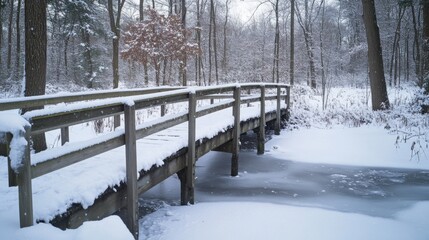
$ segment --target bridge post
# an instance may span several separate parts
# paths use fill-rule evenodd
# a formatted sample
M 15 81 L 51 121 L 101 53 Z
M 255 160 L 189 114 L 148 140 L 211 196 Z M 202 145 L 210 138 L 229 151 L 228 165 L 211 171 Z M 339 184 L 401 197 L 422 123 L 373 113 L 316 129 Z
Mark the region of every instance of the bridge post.
M 290 90 L 290 86 L 287 86 L 286 89 L 287 95 L 285 101 L 286 105 L 288 106 L 286 106 L 288 113 L 290 110 L 290 95 L 291 91 Z
M 260 88 L 261 93 L 260 104 L 260 114 L 259 127 L 259 131 L 257 135 L 257 154 L 259 155 L 264 154 L 265 148 L 265 126 L 266 122 L 265 115 L 265 85 L 261 85 Z
M 161 113 L 161 117 L 165 116 L 166 109 L 166 105 L 164 104 L 162 105 L 161 106 L 161 110 L 160 108 Z
M 63 145 L 67 142 L 69 142 L 69 127 L 64 127 L 62 128 L 61 129 L 61 145 Z
M 31 226 L 33 225 L 33 213 L 32 190 L 32 185 L 30 151 L 30 133 L 31 129 L 29 126 L 25 128 L 25 132 L 19 134 L 24 134 L 27 142 L 24 152 L 22 160 L 21 165 L 18 170 L 18 188 L 19 202 L 20 224 L 20 228 Z
M 138 218 L 138 205 L 137 182 L 137 167 L 136 144 L 136 138 L 135 109 L 135 105 L 125 104 L 124 105 L 125 131 L 125 138 L 126 160 L 127 198 L 127 226 L 130 231 L 136 240 L 138 237 L 139 231 Z
M 241 87 L 237 86 L 234 91 L 234 104 L 233 108 L 234 124 L 233 134 L 232 147 L 231 171 L 231 176 L 237 176 L 238 174 L 238 167 L 239 149 L 240 135 L 241 131 L 240 126 L 240 117 L 241 95 Z
M 280 135 L 281 123 L 281 104 L 281 90 L 280 86 L 277 86 L 277 96 L 276 101 L 277 105 L 276 114 L 275 131 L 275 135 Z
M 185 176 L 181 178 L 181 205 L 194 204 L 194 198 L 195 176 L 195 166 L 196 158 L 195 160 L 196 152 L 195 140 L 196 138 L 196 92 L 189 92 L 189 101 L 188 124 L 188 150 L 185 173 Z

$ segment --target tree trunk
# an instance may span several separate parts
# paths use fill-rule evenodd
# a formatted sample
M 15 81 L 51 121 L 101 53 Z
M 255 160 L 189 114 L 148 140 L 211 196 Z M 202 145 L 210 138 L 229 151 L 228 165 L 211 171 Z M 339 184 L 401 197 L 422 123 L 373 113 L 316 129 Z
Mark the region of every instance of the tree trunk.
M 213 18 L 211 9 L 210 10 L 209 30 L 208 43 L 208 58 L 209 64 L 208 81 L 208 85 L 211 85 L 212 83 L 212 55 L 211 57 L 212 51 L 212 28 L 213 30 L 212 22 L 212 18 Z M 213 8 L 212 7 L 212 1 L 214 0 L 211 0 L 210 3 L 210 8 Z
M 295 10 L 295 0 L 291 0 L 291 13 L 290 32 L 290 73 L 289 71 L 290 77 L 290 85 L 294 85 L 294 60 L 295 56 L 294 45 L 294 28 Z
M 225 19 L 223 29 L 223 56 L 221 65 L 224 77 L 224 79 L 226 79 L 228 71 L 227 70 L 227 29 L 229 13 L 229 5 L 231 1 L 232 0 L 226 0 L 225 5 Z
M 417 83 L 419 87 L 423 87 L 423 82 L 424 84 L 422 70 L 421 51 L 420 44 L 419 31 L 417 26 L 417 22 L 416 17 L 413 1 L 411 1 L 412 5 L 411 6 L 412 16 L 414 35 L 415 54 L 414 58 L 415 66 L 415 71 L 418 81 Z
M 1 52 L 2 54 L 3 42 L 3 10 L 4 6 L 2 4 L 1 0 L 0 1 L 0 70 L 2 70 L 2 56 Z M 0 73 L 0 78 L 2 77 Z M 1 84 L 1 80 L 0 82 Z
M 374 4 L 374 0 L 362 0 L 363 10 L 363 16 L 366 33 L 368 48 L 368 58 L 369 74 L 371 91 L 372 99 L 372 109 L 377 110 L 388 109 L 390 106 L 387 93 L 386 84 L 384 76 L 384 69 L 383 64 L 382 51 L 380 41 L 379 29 L 377 23 L 375 8 Z
M 423 86 L 425 91 L 425 94 L 429 94 L 429 1 L 422 1 L 423 5 L 423 75 L 422 73 L 424 80 Z
M 398 20 L 395 33 L 394 36 L 394 40 L 392 46 L 392 52 L 390 65 L 389 76 L 389 85 L 392 86 L 392 79 L 393 77 L 393 82 L 396 87 L 397 75 L 397 70 L 398 62 L 397 64 L 398 56 L 399 45 L 400 37 L 401 23 L 405 12 L 405 8 L 401 6 L 399 6 Z
M 144 20 L 144 0 L 140 0 L 139 3 L 139 20 L 142 21 Z
M 279 63 L 278 65 L 279 59 L 279 34 L 280 36 L 279 29 L 279 8 L 278 10 L 279 5 L 279 1 L 277 0 L 276 0 L 274 8 L 275 18 L 275 30 L 274 47 L 272 75 L 272 82 L 279 82 L 279 68 L 278 70 Z
M 47 60 L 46 56 L 47 48 L 47 35 L 46 12 L 47 4 L 46 0 L 25 0 L 25 77 L 26 75 L 25 84 L 25 90 L 24 92 L 25 96 L 45 95 L 46 77 L 46 66 Z M 33 149 L 37 152 L 46 149 L 46 142 L 44 134 L 33 135 Z M 32 109 L 22 109 L 23 113 Z
M 322 90 L 322 109 L 324 110 L 326 107 L 326 83 L 326 79 L 324 65 L 324 55 L 323 48 L 324 50 L 323 39 L 324 28 L 325 14 L 325 3 L 324 1 L 322 8 L 322 13 L 321 26 L 319 34 L 320 40 L 320 52 L 321 70 L 321 74 L 322 82 L 321 80 Z
M 187 85 L 187 56 L 186 52 L 185 52 L 182 59 L 180 63 L 180 70 L 182 82 L 182 85 L 185 86 Z M 181 0 L 181 12 L 182 26 L 185 31 L 184 31 L 186 35 L 186 13 L 187 9 L 186 8 L 186 0 Z M 186 36 L 185 34 L 185 38 L 186 40 Z
M 20 64 L 21 46 L 21 39 L 20 20 L 21 0 L 18 0 L 17 10 L 16 23 L 16 58 L 14 74 L 15 74 L 15 78 L 18 82 L 19 81 L 20 75 Z
M 9 6 L 10 8 L 9 16 L 8 35 L 8 39 L 7 58 L 7 69 L 10 70 L 11 68 L 12 50 L 12 44 L 13 20 L 14 4 L 14 0 L 10 0 Z
M 212 34 L 213 40 L 213 44 L 215 69 L 215 78 L 217 86 L 219 84 L 218 71 L 217 51 L 217 40 L 216 31 L 217 33 L 216 26 L 216 16 L 214 4 L 214 0 L 211 0 L 211 6 L 212 18 L 211 18 L 213 25 L 213 36 Z
M 112 49 L 113 53 L 112 60 L 113 82 L 113 88 L 118 88 L 119 82 L 119 50 L 120 28 L 120 23 L 122 8 L 125 2 L 125 0 L 118 0 L 116 16 L 115 15 L 113 7 L 113 0 L 108 0 L 107 5 L 108 3 L 108 11 L 111 31 L 114 35 L 112 39 Z

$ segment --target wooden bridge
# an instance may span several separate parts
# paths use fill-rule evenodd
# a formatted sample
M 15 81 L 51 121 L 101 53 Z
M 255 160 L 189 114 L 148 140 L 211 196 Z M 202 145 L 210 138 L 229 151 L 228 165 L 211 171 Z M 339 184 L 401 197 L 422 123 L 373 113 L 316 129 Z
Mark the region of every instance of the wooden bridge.
M 49 194 L 49 185 L 33 193 L 33 179 L 47 177 L 53 186 L 64 183 L 76 185 L 75 190 L 84 192 L 86 188 L 94 187 L 97 191 L 91 204 L 84 204 L 78 200 L 72 202 L 68 199 L 61 200 L 66 209 L 51 210 L 55 216 L 48 219 L 52 224 L 62 228 L 75 228 L 81 225 L 84 221 L 100 219 L 123 209 L 126 213 L 126 224 L 135 237 L 138 238 L 138 196 L 174 174 L 178 174 L 181 185 L 181 204 L 194 204 L 195 164 L 197 159 L 212 150 L 232 153 L 231 166 L 231 176 L 238 175 L 239 143 L 240 135 L 252 130 L 257 133 L 257 154 L 264 154 L 265 127 L 273 127 L 277 135 L 280 131 L 281 122 L 288 114 L 290 87 L 282 84 L 242 84 L 210 87 L 180 88 L 172 87 L 109 91 L 31 97 L 0 100 L 0 118 L 5 117 L 4 110 L 40 108 L 26 113 L 22 116 L 30 123 L 17 131 L 0 129 L 1 154 L 8 157 L 8 179 L 10 187 L 18 186 L 20 223 L 21 227 L 31 226 L 35 222 L 34 217 L 33 198 L 43 194 Z M 69 128 L 74 125 L 91 122 L 114 116 L 115 130 L 86 141 L 71 141 L 69 134 Z M 60 129 L 62 145 L 37 153 L 31 153 L 30 144 L 13 144 L 14 139 L 26 139 L 29 143 L 33 135 Z M 110 181 L 104 180 L 107 184 L 93 187 L 98 183 L 79 182 L 78 179 L 85 179 L 102 165 L 109 171 L 102 170 Z M 140 110 L 161 108 L 160 115 L 154 120 L 137 124 Z M 178 106 L 183 112 L 166 113 L 166 106 Z M 49 203 L 40 203 L 45 207 L 49 207 Z M 43 216 L 39 220 L 36 215 L 36 221 L 44 221 Z

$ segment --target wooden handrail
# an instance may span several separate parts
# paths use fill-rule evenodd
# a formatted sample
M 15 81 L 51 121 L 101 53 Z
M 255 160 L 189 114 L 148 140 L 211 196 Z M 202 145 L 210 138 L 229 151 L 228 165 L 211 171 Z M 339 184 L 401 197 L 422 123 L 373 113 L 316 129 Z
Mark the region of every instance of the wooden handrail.
M 127 225 L 131 226 L 134 232 L 137 228 L 135 215 L 136 205 L 136 193 L 141 189 L 147 189 L 137 183 L 135 158 L 135 141 L 168 128 L 188 121 L 188 149 L 183 180 L 185 185 L 182 194 L 182 204 L 195 202 L 193 192 L 194 187 L 196 154 L 195 137 L 196 119 L 208 114 L 232 107 L 235 127 L 233 134 L 232 151 L 233 155 L 231 175 L 238 175 L 238 159 L 240 128 L 240 108 L 242 104 L 261 101 L 260 108 L 258 143 L 258 153 L 264 153 L 263 145 L 265 133 L 265 101 L 277 100 L 276 131 L 280 128 L 280 101 L 284 98 L 288 108 L 290 101 L 290 86 L 282 84 L 238 84 L 230 85 L 188 89 L 180 88 L 146 89 L 138 90 L 106 91 L 87 94 L 72 94 L 57 96 L 42 96 L 16 99 L 0 100 L 0 110 L 13 109 L 41 106 L 63 102 L 71 102 L 119 97 L 100 102 L 81 104 L 64 108 L 55 108 L 27 112 L 24 116 L 32 123 L 31 129 L 27 129 L 25 134 L 27 138 L 31 135 L 61 128 L 61 136 L 63 144 L 68 141 L 68 127 L 74 125 L 111 116 L 125 115 L 125 128 L 105 135 L 87 145 L 71 144 L 61 147 L 62 151 L 50 150 L 33 155 L 34 164 L 30 160 L 30 151 L 28 145 L 22 160 L 23 167 L 16 170 L 17 176 L 10 174 L 13 179 L 17 179 L 19 190 L 21 227 L 33 224 L 32 205 L 31 180 L 41 176 L 121 146 L 126 145 L 127 173 L 127 186 L 130 186 L 128 204 L 130 213 Z M 137 126 L 135 124 L 135 111 L 147 108 L 187 101 L 189 108 L 188 112 L 164 116 L 157 120 Z M 223 99 L 218 103 L 197 108 L 197 101 L 214 98 Z M 260 96 L 250 96 L 244 97 L 241 92 L 254 89 L 260 92 Z M 265 89 L 277 89 L 276 95 L 265 94 Z M 281 95 L 281 88 L 286 88 L 286 95 Z M 57 154 L 48 154 L 53 151 L 57 151 Z

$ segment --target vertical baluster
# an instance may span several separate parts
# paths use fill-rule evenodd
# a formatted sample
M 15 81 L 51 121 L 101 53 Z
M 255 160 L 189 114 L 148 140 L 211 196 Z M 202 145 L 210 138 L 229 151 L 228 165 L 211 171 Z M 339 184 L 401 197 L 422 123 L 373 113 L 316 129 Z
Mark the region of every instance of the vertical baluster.
M 260 103 L 260 114 L 258 139 L 257 144 L 258 142 L 257 150 L 257 154 L 259 155 L 264 154 L 265 148 L 265 126 L 266 122 L 265 117 L 265 87 L 266 86 L 262 85 L 260 87 L 261 94 Z
M 125 130 L 125 138 L 126 160 L 126 167 L 127 189 L 127 208 L 128 212 L 127 217 L 127 225 L 130 231 L 137 240 L 138 238 L 139 229 L 138 222 L 138 205 L 137 182 L 137 168 L 136 145 L 136 137 L 135 130 L 136 132 L 135 115 L 135 108 L 134 104 L 124 104 Z
M 238 174 L 238 167 L 239 149 L 240 135 L 241 131 L 240 126 L 240 120 L 241 92 L 241 87 L 237 86 L 234 91 L 234 104 L 233 109 L 234 121 L 233 138 L 231 168 L 231 176 L 237 176 Z

